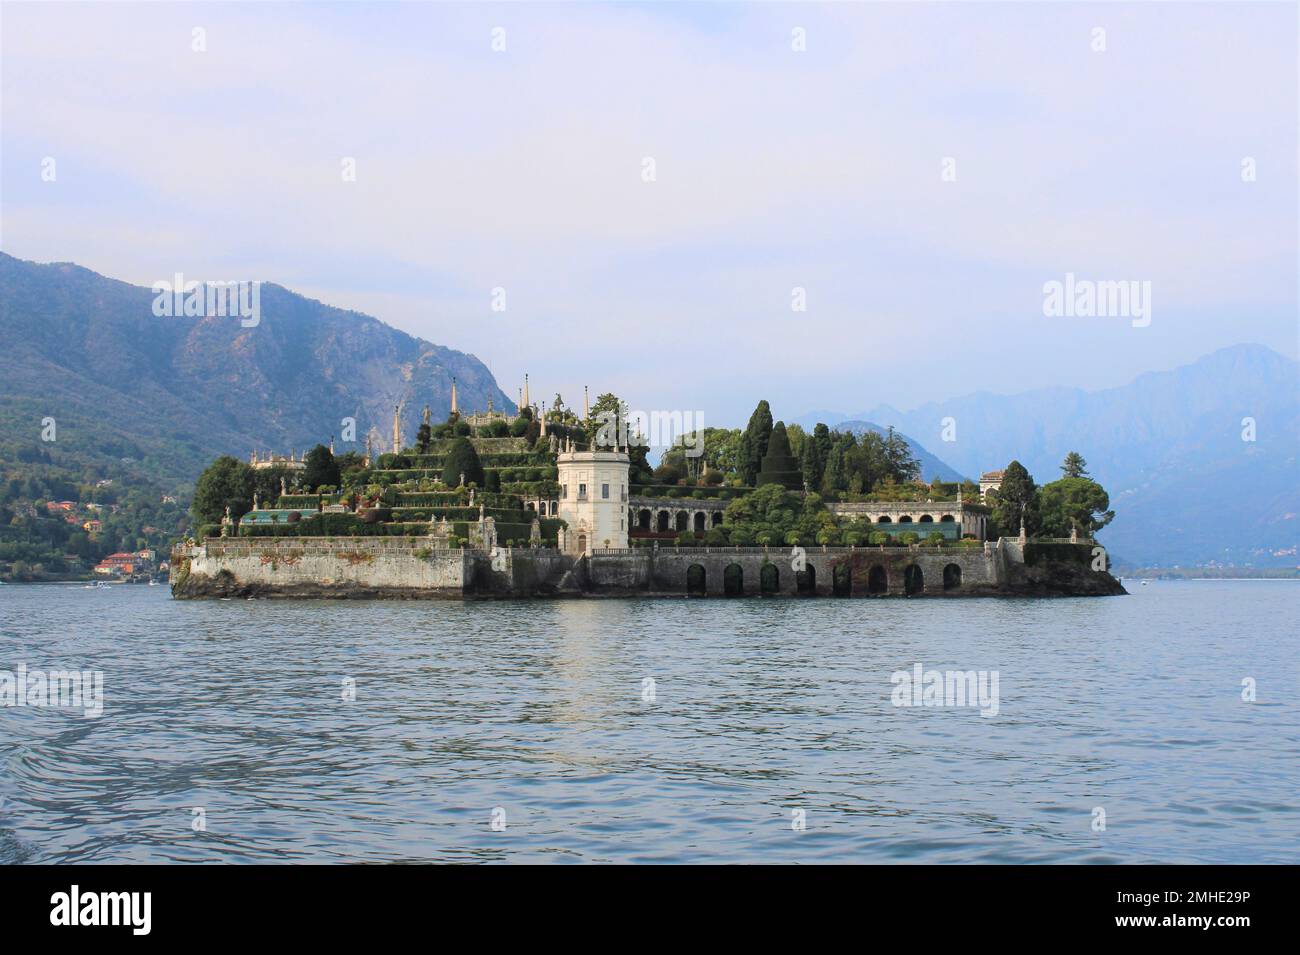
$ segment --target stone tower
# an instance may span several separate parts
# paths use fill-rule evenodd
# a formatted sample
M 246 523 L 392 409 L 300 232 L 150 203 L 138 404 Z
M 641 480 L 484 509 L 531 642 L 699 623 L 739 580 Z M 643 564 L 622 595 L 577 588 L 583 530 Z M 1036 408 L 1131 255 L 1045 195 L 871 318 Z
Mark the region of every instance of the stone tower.
M 622 450 L 578 451 L 567 445 L 557 456 L 558 480 L 560 491 L 557 516 L 567 522 L 567 551 L 573 554 L 590 554 L 594 548 L 628 548 L 627 503 L 630 457 Z

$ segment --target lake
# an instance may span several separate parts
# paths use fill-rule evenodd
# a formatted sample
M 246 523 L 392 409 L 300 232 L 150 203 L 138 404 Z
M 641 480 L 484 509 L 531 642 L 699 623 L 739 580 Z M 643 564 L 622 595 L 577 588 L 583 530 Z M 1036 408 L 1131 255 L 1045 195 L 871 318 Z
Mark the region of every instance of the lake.
M 1300 654 L 1296 653 L 1300 581 L 1127 582 L 1130 597 L 1050 600 L 970 599 L 571 600 L 502 602 L 173 601 L 164 586 L 0 585 L 0 672 L 71 669 L 102 671 L 102 715 L 68 707 L 0 707 L 0 862 L 650 862 L 1195 863 L 1300 862 Z M 997 705 L 893 705 L 925 701 L 894 679 L 934 670 L 982 673 Z M 1243 680 L 1253 680 L 1255 702 L 1243 702 Z

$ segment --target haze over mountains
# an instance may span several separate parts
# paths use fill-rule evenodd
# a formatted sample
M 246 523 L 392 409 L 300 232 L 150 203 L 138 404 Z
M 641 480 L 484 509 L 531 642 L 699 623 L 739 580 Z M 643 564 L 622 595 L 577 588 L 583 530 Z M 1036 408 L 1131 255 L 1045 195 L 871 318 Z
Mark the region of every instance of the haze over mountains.
M 1144 374 L 1125 386 L 1091 392 L 1075 388 L 1049 388 L 1003 396 L 981 392 L 902 411 L 886 405 L 851 414 L 817 412 L 795 419 L 804 425 L 850 419 L 890 424 L 917 438 L 956 469 L 972 477 L 1018 458 L 1041 484 L 1059 477 L 1059 464 L 1068 451 L 1077 450 L 1087 459 L 1092 475 L 1108 489 L 1117 517 L 1100 537 L 1118 559 L 1144 565 L 1228 563 L 1295 567 L 1300 511 L 1300 371 L 1295 362 L 1263 346 L 1244 344 L 1222 349 L 1180 368 Z M 944 442 L 941 435 L 946 417 L 955 422 L 956 441 Z M 1243 440 L 1245 418 L 1254 419 L 1255 441 Z
M 188 494 L 199 471 L 216 455 L 260 449 L 302 450 L 319 441 L 342 437 L 342 418 L 356 417 L 356 449 L 372 426 L 389 441 L 393 404 L 404 402 L 404 434 L 409 441 L 426 402 L 438 421 L 446 417 L 453 374 L 463 409 L 514 408 L 485 365 L 475 357 L 412 337 L 369 316 L 328 306 L 274 285 L 263 286 L 260 325 L 245 329 L 236 318 L 158 318 L 152 312 L 153 290 L 112 280 L 72 264 L 35 264 L 0 253 L 0 325 L 7 351 L 0 401 L 0 457 L 10 460 L 32 445 L 51 455 L 73 453 L 174 493 Z M 1124 387 L 1095 391 L 1058 387 L 1007 395 L 977 393 L 904 411 L 885 405 L 856 413 L 815 412 L 792 419 L 809 429 L 818 421 L 856 430 L 894 426 L 912 442 L 925 479 L 970 477 L 1018 458 L 1041 484 L 1054 479 L 1066 451 L 1077 450 L 1088 460 L 1091 472 L 1109 491 L 1117 517 L 1101 537 L 1118 561 L 1146 565 L 1228 563 L 1295 567 L 1300 500 L 1300 375 L 1296 363 L 1260 345 L 1238 345 L 1171 371 L 1146 373 Z M 42 447 L 38 438 L 43 417 L 58 421 L 58 442 Z M 943 441 L 944 418 L 954 418 L 956 441 Z M 1246 417 L 1254 419 L 1255 441 L 1241 440 Z
M 218 453 L 246 456 L 253 449 L 300 452 L 335 435 L 340 449 L 361 449 L 372 425 L 390 443 L 393 407 L 403 402 L 404 434 L 410 441 L 418 425 L 420 409 L 428 403 L 436 420 L 446 419 L 453 375 L 463 409 L 515 406 L 476 357 L 418 339 L 363 314 L 331 307 L 268 283 L 261 288 L 261 323 L 246 329 L 236 317 L 158 317 L 153 314 L 154 291 L 114 280 L 69 263 L 37 264 L 0 253 L 0 331 L 6 343 L 5 386 L 0 396 L 1 437 L 36 441 L 43 417 L 54 417 L 58 430 L 53 452 L 73 448 L 138 465 L 138 474 L 163 487 L 187 493 L 200 470 Z M 356 418 L 356 441 L 344 444 L 342 420 Z

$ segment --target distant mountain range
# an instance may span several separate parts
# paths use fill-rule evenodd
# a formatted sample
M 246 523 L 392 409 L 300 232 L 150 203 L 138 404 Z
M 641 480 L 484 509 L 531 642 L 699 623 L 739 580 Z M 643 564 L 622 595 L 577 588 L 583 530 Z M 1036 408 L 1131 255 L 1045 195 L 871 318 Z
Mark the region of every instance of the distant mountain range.
M 361 313 L 334 308 L 268 283 L 261 288 L 260 323 L 244 328 L 237 317 L 156 317 L 153 290 L 116 281 L 70 263 L 37 264 L 0 253 L 0 329 L 6 348 L 4 388 L 0 394 L 0 454 L 14 453 L 14 446 L 38 443 L 42 418 L 53 417 L 57 424 L 56 452 L 80 448 L 87 460 L 106 459 L 118 471 L 125 464 L 154 484 L 188 493 L 200 469 L 219 453 L 246 455 L 253 449 L 300 452 L 335 435 L 340 449 L 361 449 L 373 425 L 389 447 L 393 406 L 402 402 L 405 438 L 412 439 L 426 403 L 436 421 L 446 419 L 453 375 L 462 409 L 514 408 L 483 363 L 475 357 L 415 338 Z M 356 442 L 342 444 L 343 418 L 356 418 Z
M 853 414 L 814 412 L 795 419 L 804 426 L 866 420 L 920 436 L 956 469 L 973 477 L 1018 458 L 1041 484 L 1059 477 L 1059 463 L 1071 449 L 1086 457 L 1091 474 L 1108 489 L 1117 517 L 1100 537 L 1118 561 L 1147 566 L 1197 565 L 1214 563 L 1296 567 L 1300 522 L 1300 369 L 1295 362 L 1263 346 L 1244 344 L 1219 350 L 1191 364 L 1168 371 L 1143 374 L 1126 386 L 1090 392 L 1072 388 L 1047 388 L 1007 396 L 981 392 L 904 411 L 885 405 Z M 941 441 L 944 418 L 955 419 L 956 441 Z M 1248 428 L 1253 418 L 1255 441 L 1242 440 Z
M 446 418 L 453 375 L 463 409 L 515 407 L 478 358 L 407 335 L 365 314 L 333 308 L 268 283 L 261 291 L 261 323 L 248 329 L 233 317 L 158 318 L 153 313 L 154 292 L 68 264 L 35 264 L 0 253 L 0 329 L 6 349 L 0 401 L 0 462 L 43 460 L 188 495 L 197 474 L 216 454 L 300 450 L 342 434 L 342 418 L 356 418 L 356 442 L 339 447 L 361 448 L 371 426 L 390 441 L 392 408 L 403 402 L 405 438 L 410 441 L 425 403 L 437 421 Z M 858 431 L 893 426 L 906 436 L 922 463 L 922 477 L 955 480 L 1021 460 L 1040 484 L 1055 479 L 1064 454 L 1075 449 L 1088 460 L 1091 472 L 1109 491 L 1117 517 L 1101 536 L 1119 563 L 1155 566 L 1225 564 L 1296 567 L 1300 516 L 1300 371 L 1296 363 L 1261 345 L 1228 347 L 1175 370 L 1142 375 L 1126 386 L 1097 391 L 1051 387 L 1008 396 L 982 392 L 905 411 L 884 405 L 857 413 L 813 412 L 793 419 L 809 430 L 818 422 Z M 57 441 L 46 446 L 39 438 L 43 418 L 57 421 Z M 1242 441 L 1244 418 L 1254 419 L 1255 441 Z M 956 441 L 943 441 L 944 418 L 954 419 Z

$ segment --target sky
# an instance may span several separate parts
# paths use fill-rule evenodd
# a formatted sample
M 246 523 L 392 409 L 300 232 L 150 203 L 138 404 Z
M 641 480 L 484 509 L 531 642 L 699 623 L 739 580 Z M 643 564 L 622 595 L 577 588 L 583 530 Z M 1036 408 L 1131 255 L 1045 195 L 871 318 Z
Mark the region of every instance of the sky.
M 781 418 L 819 409 L 907 408 L 977 390 L 1010 393 L 1048 385 L 1107 388 L 1239 342 L 1258 342 L 1297 357 L 1297 23 L 1296 4 L 849 3 L 605 4 L 2 4 L 0 12 L 0 249 L 26 260 L 71 262 L 141 286 L 169 278 L 270 281 L 481 358 L 510 396 L 528 371 L 534 397 L 615 391 L 637 409 L 700 411 L 707 425 L 742 425 L 759 397 Z M 1150 282 L 1150 323 L 1124 316 L 1044 315 L 1045 282 L 1083 280 Z

